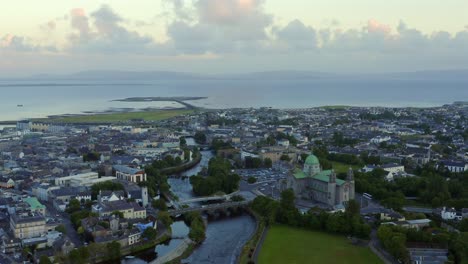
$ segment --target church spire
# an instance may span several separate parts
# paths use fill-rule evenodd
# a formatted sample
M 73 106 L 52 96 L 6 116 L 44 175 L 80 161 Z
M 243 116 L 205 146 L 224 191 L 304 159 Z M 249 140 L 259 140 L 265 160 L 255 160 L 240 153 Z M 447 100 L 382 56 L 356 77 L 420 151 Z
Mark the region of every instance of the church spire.
M 354 173 L 352 168 L 350 167 L 347 174 L 347 181 L 354 181 Z
M 333 169 L 329 179 L 329 183 L 336 183 L 336 174 L 334 170 Z

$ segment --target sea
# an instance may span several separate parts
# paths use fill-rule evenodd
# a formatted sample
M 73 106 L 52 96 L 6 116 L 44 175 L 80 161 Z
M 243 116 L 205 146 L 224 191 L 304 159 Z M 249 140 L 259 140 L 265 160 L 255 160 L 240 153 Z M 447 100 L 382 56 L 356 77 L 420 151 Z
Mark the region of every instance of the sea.
M 206 99 L 188 102 L 196 106 L 207 108 L 228 108 L 269 107 L 285 109 L 294 108 L 305 108 L 330 105 L 408 107 L 433 107 L 460 101 L 468 101 L 468 80 L 415 80 L 335 79 L 262 80 L 228 79 L 224 80 L 210 79 L 127 82 L 110 80 L 88 81 L 59 80 L 61 81 L 30 80 L 0 81 L 0 121 L 47 117 L 51 115 L 76 114 L 121 110 L 138 110 L 150 108 L 164 109 L 181 107 L 177 102 L 117 102 L 112 100 L 135 97 L 198 96 L 208 97 Z

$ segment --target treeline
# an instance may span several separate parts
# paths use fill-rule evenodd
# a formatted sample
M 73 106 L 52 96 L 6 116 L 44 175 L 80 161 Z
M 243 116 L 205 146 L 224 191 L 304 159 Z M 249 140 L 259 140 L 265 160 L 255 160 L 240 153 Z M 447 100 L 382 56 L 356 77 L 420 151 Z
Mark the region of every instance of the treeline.
M 450 252 L 450 260 L 456 263 L 466 263 L 468 260 L 468 234 L 466 233 L 459 234 L 455 233 L 448 233 L 443 230 L 430 228 L 426 230 L 418 230 L 414 228 L 405 228 L 397 226 L 381 225 L 378 230 L 377 235 L 383 246 L 389 253 L 402 263 L 410 263 L 410 257 L 407 248 L 407 243 L 409 242 L 424 243 L 443 248 L 448 248 Z
M 240 176 L 231 172 L 232 166 L 229 160 L 221 157 L 215 157 L 210 160 L 207 173 L 209 175 L 206 177 L 199 175 L 190 177 L 190 183 L 192 184 L 193 190 L 196 195 L 203 196 L 208 196 L 213 194 L 217 192 L 231 193 L 237 190 L 239 186 Z
M 371 232 L 371 227 L 363 222 L 359 214 L 359 205 L 353 200 L 348 203 L 345 213 L 340 212 L 332 214 L 322 211 L 310 211 L 304 214 L 299 212 L 294 203 L 294 192 L 289 189 L 281 193 L 281 198 L 279 202 L 266 197 L 260 196 L 255 199 L 251 205 L 252 210 L 259 214 L 268 225 L 275 223 L 283 224 L 295 227 L 303 228 L 312 230 L 323 231 L 336 234 L 350 235 L 364 239 L 368 239 Z
M 349 138 L 344 136 L 342 132 L 335 132 L 333 135 L 332 140 L 333 144 L 340 147 L 349 146 L 347 145 L 352 146 L 358 143 L 360 141 L 357 139 Z
M 415 171 L 417 177 L 398 178 L 391 182 L 386 181 L 384 177 L 387 173 L 381 169 L 377 169 L 369 173 L 355 172 L 356 191 L 360 193 L 369 193 L 373 195 L 375 199 L 380 200 L 383 204 L 398 211 L 406 202 L 405 197 L 417 197 L 420 201 L 433 207 L 438 207 L 445 206 L 457 208 L 458 210 L 468 207 L 468 172 L 462 173 L 452 173 L 435 169 L 434 164 L 429 164 L 422 168 Z

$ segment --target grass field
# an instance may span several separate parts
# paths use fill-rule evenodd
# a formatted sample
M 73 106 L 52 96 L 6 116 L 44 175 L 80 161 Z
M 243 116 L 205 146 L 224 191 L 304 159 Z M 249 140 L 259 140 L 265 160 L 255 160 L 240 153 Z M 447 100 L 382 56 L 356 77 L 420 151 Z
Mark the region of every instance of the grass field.
M 332 161 L 331 160 L 332 166 L 336 173 L 344 173 L 348 172 L 350 166 L 353 170 L 357 170 L 361 169 L 361 167 L 356 165 L 350 165 L 338 162 Z
M 40 119 L 40 121 L 44 121 L 56 123 L 111 123 L 126 122 L 131 120 L 138 119 L 148 121 L 157 121 L 171 118 L 177 116 L 185 114 L 192 113 L 194 110 L 157 110 L 159 111 L 136 112 L 115 113 L 105 114 L 84 115 L 80 116 L 61 117 L 57 118 L 44 119 Z
M 304 230 L 283 226 L 273 226 L 268 232 L 267 236 L 259 255 L 259 264 L 281 264 L 285 263 L 292 264 L 323 263 L 328 264 L 353 264 L 358 263 L 375 264 L 379 264 L 384 263 L 366 247 L 353 246 L 345 237 L 331 235 L 324 233 Z

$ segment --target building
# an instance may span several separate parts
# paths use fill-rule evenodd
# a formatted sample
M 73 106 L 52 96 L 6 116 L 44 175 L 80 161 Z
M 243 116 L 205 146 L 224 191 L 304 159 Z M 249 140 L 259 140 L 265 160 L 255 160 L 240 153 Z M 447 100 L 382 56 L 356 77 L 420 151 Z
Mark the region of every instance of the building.
M 367 173 L 379 168 L 382 169 L 388 173 L 385 177 L 387 181 L 392 181 L 397 175 L 405 173 L 405 169 L 403 165 L 398 164 L 394 163 L 388 163 L 390 164 L 378 165 L 380 166 L 371 165 L 367 165 L 363 168 L 362 169 L 363 172 Z
M 3 182 L 5 181 L 0 181 L 0 188 L 6 188 L 4 189 L 14 188 L 15 186 L 15 182 L 11 179 L 7 180 L 9 181 Z
M 94 213 L 98 213 L 100 217 L 106 217 L 111 215 L 115 212 L 119 211 L 118 212 L 122 213 L 125 219 L 142 219 L 146 218 L 146 209 L 141 206 L 135 202 L 128 202 L 124 200 L 119 200 L 115 201 L 103 202 L 97 205 L 93 205 L 92 210 Z
M 460 161 L 451 161 L 447 160 L 441 162 L 445 168 L 451 172 L 456 173 L 460 173 L 466 171 L 468 171 L 468 163 L 467 163 Z
M 13 234 L 15 238 L 24 239 L 38 237 L 45 235 L 47 232 L 46 224 L 46 220 L 44 216 L 38 215 L 16 215 L 14 214 L 10 216 L 10 227 Z
M 46 207 L 39 202 L 37 198 L 33 197 L 27 197 L 29 198 L 25 198 L 22 200 L 30 206 L 29 210 L 34 213 L 38 213 L 42 215 L 45 215 L 46 211 Z
M 440 213 L 442 219 L 447 220 L 453 220 L 457 219 L 457 211 L 453 208 L 449 208 L 443 207 Z
M 146 182 L 147 180 L 147 176 L 144 170 L 140 169 L 137 169 L 122 165 L 117 165 L 113 166 L 114 171 L 115 169 L 117 179 L 125 180 L 125 181 L 137 183 L 142 182 Z
M 341 180 L 336 178 L 336 173 L 332 170 L 322 170 L 318 158 L 313 155 L 309 155 L 304 164 L 303 170 L 297 169 L 292 173 L 288 177 L 287 183 L 288 187 L 293 189 L 296 197 L 308 200 L 314 200 L 328 205 L 334 207 L 346 204 L 346 202 L 355 198 L 355 185 L 353 172 L 350 168 L 346 181 Z
M 95 184 L 98 183 L 113 180 L 115 180 L 115 177 L 101 177 L 100 179 L 98 173 L 94 172 L 89 172 L 91 173 L 86 173 L 69 176 L 57 178 L 55 180 L 55 185 L 59 186 L 68 187 L 90 187 Z

